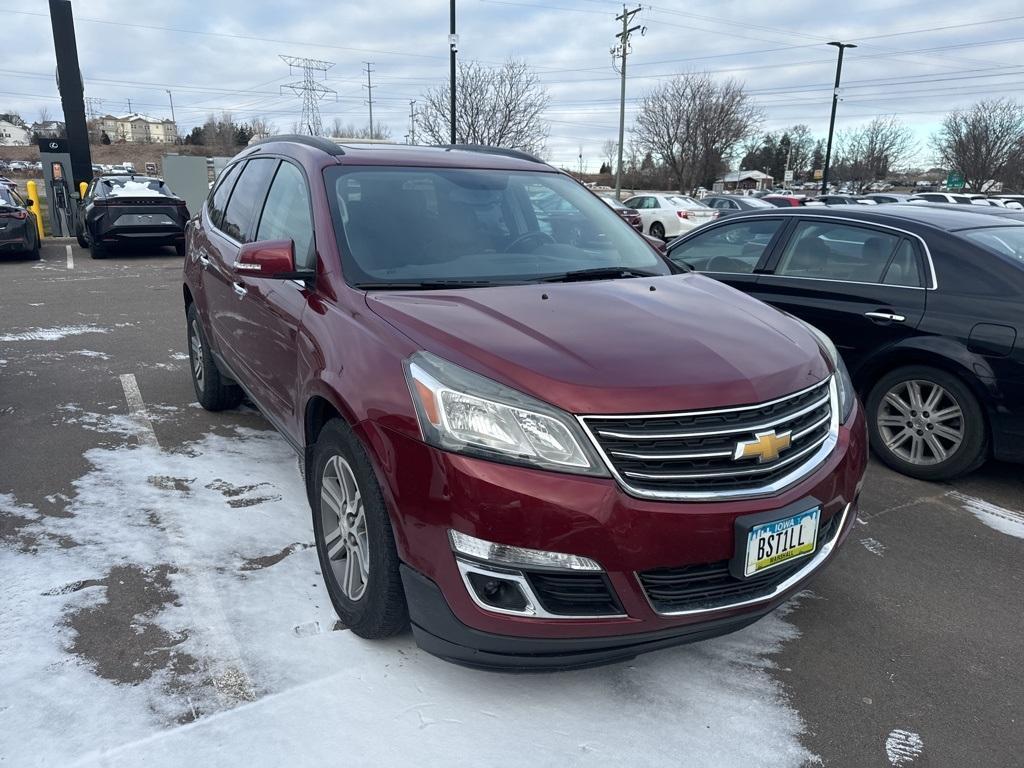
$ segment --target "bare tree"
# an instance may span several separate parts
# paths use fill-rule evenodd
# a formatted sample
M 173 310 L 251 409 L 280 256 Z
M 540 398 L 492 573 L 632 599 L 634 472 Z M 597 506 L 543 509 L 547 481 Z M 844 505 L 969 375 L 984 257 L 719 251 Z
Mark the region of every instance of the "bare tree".
M 203 144 L 213 151 L 219 151 L 225 154 L 234 154 L 236 143 L 236 127 L 231 113 L 225 111 L 218 117 L 211 113 L 203 125 L 202 132 Z
M 837 150 L 836 177 L 856 182 L 861 186 L 886 177 L 892 169 L 909 160 L 918 149 L 911 130 L 894 116 L 879 116 L 861 127 L 841 132 L 838 137 Z
M 457 78 L 456 142 L 518 149 L 537 154 L 542 154 L 548 134 L 548 125 L 541 117 L 549 102 L 549 97 L 536 74 L 522 62 L 509 60 L 502 67 L 495 69 L 485 67 L 477 62 L 460 63 Z M 450 144 L 450 89 L 447 85 L 430 89 L 421 97 L 423 105 L 416 115 L 417 127 L 430 142 L 437 144 Z
M 277 129 L 275 125 L 265 118 L 257 116 L 250 121 L 250 125 L 254 135 L 258 137 L 265 137 L 277 134 Z
M 960 172 L 971 189 L 981 192 L 989 180 L 1000 180 L 1020 164 L 1024 145 L 1024 104 L 1009 99 L 981 100 L 968 110 L 955 110 L 946 116 L 939 131 L 931 140 L 941 162 L 949 168 Z
M 39 114 L 39 118 L 38 122 L 41 124 L 45 124 L 45 123 L 50 121 L 51 117 L 51 113 L 49 107 L 44 105 L 45 106 L 40 107 L 38 114 Z
M 331 127 L 328 132 L 329 136 L 337 138 L 362 139 L 387 140 L 391 138 L 391 131 L 389 127 L 380 123 L 375 124 L 372 134 L 368 128 L 357 126 L 353 123 L 344 124 L 339 116 L 335 116 Z
M 618 142 L 612 138 L 603 142 L 601 146 L 602 156 L 613 174 L 615 173 L 615 163 L 617 158 Z M 625 157 L 624 162 L 625 165 Z
M 633 132 L 641 148 L 655 155 L 665 167 L 680 192 L 688 192 L 700 184 L 710 182 L 725 166 L 724 160 L 732 154 L 742 140 L 751 134 L 762 118 L 759 109 L 750 102 L 739 82 L 731 79 L 717 85 L 708 74 L 687 73 L 666 81 L 647 94 L 642 101 Z

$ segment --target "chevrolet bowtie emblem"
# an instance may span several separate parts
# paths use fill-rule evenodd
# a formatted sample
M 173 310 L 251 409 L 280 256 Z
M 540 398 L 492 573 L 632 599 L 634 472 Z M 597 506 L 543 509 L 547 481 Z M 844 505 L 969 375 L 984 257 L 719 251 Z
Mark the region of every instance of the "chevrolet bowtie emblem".
M 770 431 L 755 433 L 755 439 L 737 443 L 733 459 L 737 460 L 756 457 L 759 463 L 765 463 L 776 460 L 781 452 L 789 448 L 791 444 L 791 431 L 787 431 L 777 435 L 774 429 Z

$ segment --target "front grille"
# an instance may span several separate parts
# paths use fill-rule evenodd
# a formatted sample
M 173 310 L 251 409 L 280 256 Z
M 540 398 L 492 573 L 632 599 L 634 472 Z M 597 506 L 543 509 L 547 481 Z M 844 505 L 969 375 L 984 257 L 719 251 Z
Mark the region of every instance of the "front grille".
M 672 568 L 665 568 L 641 572 L 637 576 L 653 608 L 659 613 L 669 613 L 693 610 L 708 610 L 770 595 L 781 582 L 806 565 L 812 555 L 803 557 L 791 564 L 774 568 L 760 575 L 739 580 L 729 572 L 729 560 Z M 836 535 L 842 514 L 835 514 L 818 531 L 817 550 Z
M 761 404 L 709 411 L 616 417 L 588 415 L 583 420 L 626 488 L 640 495 L 657 496 L 718 495 L 753 495 L 768 488 L 776 481 L 798 471 L 814 459 L 819 447 L 831 437 L 833 407 L 829 378 L 818 384 L 787 397 Z M 771 430 L 779 434 L 790 433 L 792 444 L 774 459 L 760 463 L 756 457 L 734 459 L 737 443 L 756 439 L 756 434 Z
M 560 573 L 531 571 L 524 574 L 537 598 L 545 610 L 553 614 L 569 616 L 591 616 L 622 615 L 623 611 L 605 575 L 597 573 Z

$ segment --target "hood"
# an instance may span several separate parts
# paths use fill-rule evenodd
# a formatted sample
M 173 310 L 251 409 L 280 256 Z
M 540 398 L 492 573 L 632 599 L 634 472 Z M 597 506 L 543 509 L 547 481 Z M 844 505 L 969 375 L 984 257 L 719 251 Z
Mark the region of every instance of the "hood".
M 655 413 L 750 404 L 784 396 L 826 378 L 830 369 L 815 338 L 794 319 L 717 281 L 690 272 L 684 275 L 572 283 L 493 287 L 447 291 L 377 292 L 366 294 L 369 308 L 427 351 L 575 414 Z

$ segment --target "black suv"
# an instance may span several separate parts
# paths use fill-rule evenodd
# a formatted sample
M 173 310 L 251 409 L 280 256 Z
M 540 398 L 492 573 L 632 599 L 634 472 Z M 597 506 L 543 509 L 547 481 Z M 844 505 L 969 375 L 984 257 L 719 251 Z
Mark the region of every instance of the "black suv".
M 93 180 L 85 197 L 79 204 L 76 231 L 77 241 L 83 248 L 88 247 L 93 259 L 107 256 L 112 246 L 131 244 L 160 246 L 173 245 L 180 256 L 185 253 L 185 226 L 190 217 L 184 200 L 173 194 L 162 179 L 149 177 L 126 175 L 106 175 Z
M 882 460 L 903 473 L 927 480 L 947 480 L 976 468 L 988 457 L 1024 463 L 1024 224 L 1018 220 L 932 206 L 891 205 L 857 206 L 798 208 L 735 215 L 727 221 L 706 226 L 674 242 L 668 254 L 678 264 L 701 271 L 803 319 L 826 332 L 839 347 L 866 405 L 872 447 Z

